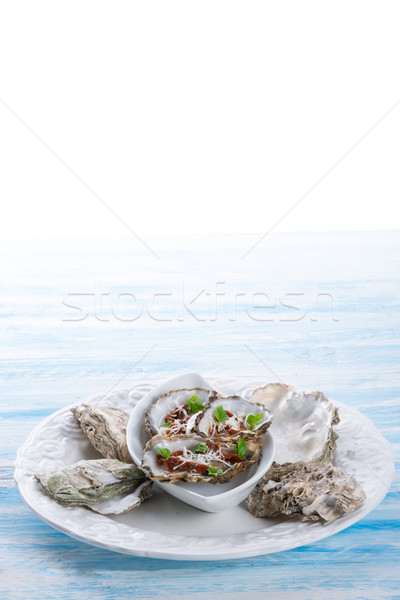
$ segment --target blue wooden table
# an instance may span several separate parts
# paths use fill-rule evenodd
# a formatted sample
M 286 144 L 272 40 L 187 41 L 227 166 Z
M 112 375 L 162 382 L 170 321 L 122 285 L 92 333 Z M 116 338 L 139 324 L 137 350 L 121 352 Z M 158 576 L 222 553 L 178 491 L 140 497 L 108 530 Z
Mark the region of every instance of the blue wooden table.
M 366 414 L 390 443 L 399 458 L 399 306 L 400 236 L 398 232 L 374 233 L 269 234 L 246 258 L 241 258 L 258 238 L 254 236 L 194 236 L 178 238 L 145 238 L 157 258 L 133 237 L 97 240 L 53 240 L 24 243 L 7 241 L 1 244 L 2 267 L 0 308 L 2 349 L 1 374 L 1 548 L 0 597 L 6 600 L 57 598 L 123 599 L 128 598 L 286 598 L 362 599 L 400 598 L 399 537 L 399 479 L 397 475 L 383 503 L 359 523 L 336 535 L 312 545 L 277 554 L 230 561 L 182 562 L 126 557 L 80 543 L 52 529 L 33 514 L 20 497 L 12 479 L 14 455 L 33 427 L 51 412 L 91 394 L 129 385 L 144 379 L 162 379 L 191 370 L 214 376 L 231 376 L 268 382 L 280 379 L 300 389 L 320 389 L 333 399 L 348 403 Z

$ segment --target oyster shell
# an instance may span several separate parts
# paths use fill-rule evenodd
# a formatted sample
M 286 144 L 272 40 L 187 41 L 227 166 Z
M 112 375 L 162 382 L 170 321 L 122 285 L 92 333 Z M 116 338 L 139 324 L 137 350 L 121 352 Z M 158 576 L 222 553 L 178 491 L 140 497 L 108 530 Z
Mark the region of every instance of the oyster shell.
M 90 441 L 94 448 L 100 452 L 105 458 L 116 459 L 126 463 L 132 463 L 133 461 L 128 450 L 126 440 L 126 429 L 129 418 L 129 414 L 119 409 L 91 404 L 83 404 L 71 408 L 71 411 L 79 423 L 83 431 Z
M 298 516 L 302 521 L 322 519 L 326 521 L 330 521 L 354 509 L 365 500 L 366 495 L 354 477 L 344 472 L 341 468 L 328 465 L 317 468 L 311 465 L 307 465 L 290 473 L 277 473 L 268 480 L 262 479 L 251 493 L 246 501 L 246 506 L 253 515 L 259 517 L 274 517 L 282 515 Z
M 114 459 L 100 459 L 98 460 L 83 460 L 63 468 L 44 473 L 34 474 L 43 491 L 59 503 L 65 506 L 87 506 L 98 512 L 105 514 L 124 512 L 135 506 L 139 505 L 142 500 L 151 495 L 151 483 L 136 465 L 123 463 Z
M 151 435 L 161 435 L 164 437 L 169 437 L 181 434 L 187 434 L 191 432 L 194 422 L 195 416 L 208 402 L 210 395 L 217 393 L 200 388 L 173 390 L 160 396 L 159 400 L 150 407 L 145 413 L 145 426 Z M 202 407 L 193 407 L 199 409 L 195 412 L 191 412 L 188 408 L 188 400 L 195 397 L 194 403 L 200 403 Z M 165 427 L 166 422 L 171 424 Z
M 267 385 L 254 391 L 250 398 L 250 402 L 258 403 L 272 411 L 273 419 L 270 431 L 274 437 L 275 445 L 275 453 L 274 462 L 271 469 L 278 468 L 280 472 L 288 472 L 310 463 L 321 465 L 330 463 L 336 446 L 337 435 L 332 427 L 339 422 L 338 410 L 329 399 L 320 392 L 296 392 L 292 387 L 277 383 Z M 269 477 L 269 471 L 265 477 Z
M 90 506 L 91 509 L 96 512 L 104 515 L 111 514 L 119 514 L 127 512 L 137 507 L 146 499 L 152 496 L 153 481 L 146 479 L 141 484 L 138 480 L 139 486 L 132 491 L 124 495 L 118 495 L 111 498 L 100 503 Z
M 297 393 L 292 387 L 277 383 L 267 385 L 254 391 L 250 399 L 269 408 L 274 416 L 271 428 L 276 447 L 274 461 L 271 468 L 251 493 L 246 502 L 247 509 L 255 516 L 272 517 L 282 515 L 297 515 L 303 520 L 323 520 L 330 521 L 355 508 L 365 499 L 365 493 L 354 478 L 331 464 L 336 445 L 337 434 L 332 427 L 339 422 L 338 410 L 331 401 L 320 392 Z
M 239 436 L 248 439 L 253 439 L 260 438 L 267 430 L 272 423 L 272 412 L 261 405 L 256 405 L 245 400 L 238 396 L 221 397 L 217 396 L 211 396 L 208 406 L 195 418 L 195 431 L 210 438 L 235 438 Z M 219 410 L 220 406 L 224 410 Z
M 245 455 L 242 459 L 238 454 L 237 444 L 230 441 L 211 440 L 198 435 L 183 435 L 166 438 L 162 436 L 155 436 L 146 444 L 141 468 L 146 471 L 151 479 L 166 482 L 184 481 L 195 482 L 208 482 L 212 483 L 225 482 L 233 478 L 240 472 L 247 469 L 259 459 L 262 451 L 261 444 L 254 441 L 247 441 L 245 447 Z M 178 468 L 181 462 L 183 468 Z

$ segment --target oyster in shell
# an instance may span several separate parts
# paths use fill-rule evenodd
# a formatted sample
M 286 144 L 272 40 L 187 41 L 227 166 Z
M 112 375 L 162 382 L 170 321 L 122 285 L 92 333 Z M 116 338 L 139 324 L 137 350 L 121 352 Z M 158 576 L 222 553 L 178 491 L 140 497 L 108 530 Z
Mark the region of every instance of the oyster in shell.
M 90 441 L 94 448 L 100 452 L 105 458 L 116 459 L 126 463 L 132 463 L 133 461 L 128 450 L 126 440 L 126 429 L 129 418 L 129 414 L 119 409 L 115 408 L 90 404 L 82 404 L 71 408 L 71 411 L 79 423 L 83 431 Z
M 319 468 L 307 465 L 290 473 L 282 474 L 277 474 L 271 479 L 259 482 L 246 501 L 247 508 L 256 517 L 274 517 L 282 515 L 297 516 L 304 521 L 321 519 L 325 521 L 330 521 L 354 509 L 365 500 L 365 493 L 354 477 L 345 473 L 341 468 L 328 465 Z
M 162 436 L 155 436 L 146 444 L 141 468 L 146 471 L 151 479 L 166 482 L 184 481 L 195 482 L 208 482 L 212 483 L 225 482 L 233 478 L 240 472 L 247 469 L 259 459 L 262 451 L 261 444 L 254 441 L 241 441 L 240 445 L 230 441 L 212 440 L 195 434 L 190 435 L 183 435 L 166 438 Z
M 173 390 L 160 396 L 159 400 L 150 407 L 145 413 L 145 426 L 151 435 L 161 435 L 164 437 L 190 433 L 194 423 L 195 415 L 202 410 L 208 403 L 209 397 L 214 393 L 201 388 Z
M 336 446 L 337 435 L 332 427 L 339 422 L 338 410 L 330 400 L 320 392 L 296 392 L 292 387 L 277 383 L 267 385 L 254 391 L 250 398 L 250 402 L 260 404 L 272 411 L 273 419 L 270 431 L 274 437 L 275 449 L 274 463 L 271 469 L 278 468 L 280 472 L 288 472 L 310 463 L 321 465 L 330 463 Z M 265 477 L 269 477 L 269 471 Z
M 150 496 L 152 482 L 147 479 L 143 473 L 136 465 L 124 463 L 113 459 L 101 459 L 97 460 L 83 460 L 63 468 L 44 473 L 34 474 L 43 491 L 59 503 L 65 506 L 89 506 L 92 510 L 106 514 L 124 512 L 140 504 L 142 500 Z
M 213 396 L 210 400 L 208 406 L 195 418 L 195 431 L 202 435 L 212 438 L 235 438 L 238 436 L 248 439 L 256 439 L 264 435 L 271 424 L 272 420 L 272 412 L 261 405 L 256 405 L 245 400 L 238 396 L 221 397 L 217 396 Z

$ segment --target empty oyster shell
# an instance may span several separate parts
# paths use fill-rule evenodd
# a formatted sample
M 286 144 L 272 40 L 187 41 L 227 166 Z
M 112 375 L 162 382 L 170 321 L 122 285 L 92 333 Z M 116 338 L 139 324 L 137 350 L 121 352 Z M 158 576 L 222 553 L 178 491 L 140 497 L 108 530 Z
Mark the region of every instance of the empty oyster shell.
M 303 520 L 316 520 L 320 518 L 329 521 L 355 508 L 365 499 L 365 493 L 355 479 L 337 467 L 333 467 L 331 463 L 336 446 L 337 435 L 332 427 L 339 422 L 338 410 L 329 399 L 320 392 L 297 393 L 292 387 L 277 383 L 267 385 L 254 391 L 250 399 L 269 408 L 274 416 L 271 428 L 276 447 L 273 465 L 251 493 L 246 502 L 247 509 L 255 516 L 273 517 L 280 515 L 297 515 Z
M 320 392 L 305 392 L 297 393 L 292 387 L 277 383 L 254 390 L 249 402 L 259 403 L 272 411 L 273 415 L 271 430 L 275 443 L 275 456 L 272 468 L 280 466 L 280 472 L 288 472 L 311 462 L 321 465 L 330 463 L 336 446 L 337 435 L 332 427 L 339 422 L 338 410 L 329 399 Z
M 83 460 L 63 468 L 44 473 L 35 474 L 35 477 L 44 491 L 59 503 L 65 506 L 87 506 L 98 512 L 105 514 L 124 512 L 135 506 L 139 505 L 141 501 L 151 495 L 151 483 L 136 465 L 123 463 L 113 459 L 100 459 L 98 460 Z
M 347 474 L 340 468 L 329 465 L 318 468 L 311 465 L 307 465 L 302 468 L 286 474 L 278 473 L 271 479 L 259 482 L 246 501 L 247 508 L 256 517 L 274 517 L 282 515 L 298 516 L 302 521 L 322 519 L 326 521 L 330 521 L 354 509 L 365 500 L 365 493 L 354 477 Z
M 159 400 L 150 407 L 145 413 L 145 426 L 151 435 L 161 435 L 164 437 L 170 437 L 176 435 L 190 433 L 194 423 L 195 415 L 199 412 L 206 406 L 211 395 L 217 393 L 200 388 L 173 390 L 160 396 Z M 194 397 L 191 411 L 188 406 L 188 401 Z
M 193 435 L 183 435 L 166 438 L 162 436 L 155 436 L 146 444 L 141 468 L 147 471 L 151 479 L 166 482 L 184 481 L 197 482 L 223 483 L 234 477 L 240 472 L 247 469 L 261 457 L 261 444 L 254 441 L 242 442 L 243 451 L 239 457 L 237 444 L 230 441 L 224 441 L 207 439 L 202 436 Z
M 217 396 L 213 396 L 210 400 L 208 405 L 195 419 L 195 425 L 194 429 L 199 433 L 211 438 L 235 438 L 238 436 L 248 439 L 253 439 L 260 438 L 267 430 L 272 423 L 272 412 L 261 405 L 256 405 L 245 400 L 238 396 L 221 397 Z
M 91 404 L 82 404 L 71 408 L 71 411 L 80 424 L 83 431 L 90 441 L 93 446 L 106 458 L 116 459 L 126 463 L 132 463 L 133 461 L 128 450 L 126 440 L 126 429 L 129 418 L 129 414 L 119 409 Z

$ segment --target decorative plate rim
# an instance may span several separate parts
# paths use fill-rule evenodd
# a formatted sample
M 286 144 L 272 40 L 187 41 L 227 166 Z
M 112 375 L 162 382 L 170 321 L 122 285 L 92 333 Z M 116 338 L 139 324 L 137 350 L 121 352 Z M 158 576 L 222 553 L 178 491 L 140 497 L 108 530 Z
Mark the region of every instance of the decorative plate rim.
M 82 507 L 67 508 L 57 504 L 39 491 L 33 476 L 33 468 L 46 450 L 47 446 L 57 439 L 57 451 L 51 454 L 62 458 L 68 436 L 68 416 L 72 417 L 70 409 L 76 402 L 53 413 L 44 419 L 35 427 L 17 453 L 14 475 L 20 494 L 28 506 L 41 518 L 56 529 L 78 540 L 92 545 L 128 555 L 178 560 L 196 560 L 233 559 L 283 551 L 326 538 L 352 525 L 365 516 L 379 504 L 387 493 L 394 473 L 394 458 L 390 446 L 370 420 L 356 409 L 334 400 L 339 409 L 341 421 L 337 429 L 340 434 L 338 445 L 342 442 L 346 447 L 339 450 L 336 462 L 354 471 L 368 494 L 364 505 L 330 523 L 322 524 L 318 522 L 306 523 L 291 519 L 271 525 L 269 520 L 266 527 L 254 531 L 215 536 L 185 536 L 144 530 L 112 520 Z M 157 382 L 146 380 L 129 388 L 120 388 L 109 393 L 92 395 L 79 402 L 97 402 L 129 409 Z M 245 397 L 255 388 L 266 384 L 259 381 L 245 383 L 233 378 L 218 379 L 209 377 L 214 386 L 222 391 L 233 389 Z M 363 481 L 357 468 L 365 476 Z

